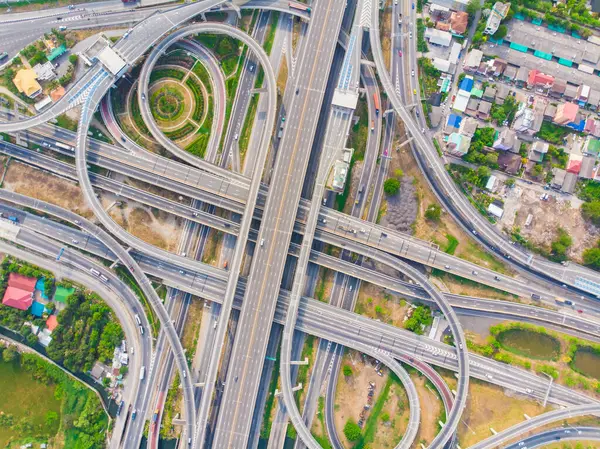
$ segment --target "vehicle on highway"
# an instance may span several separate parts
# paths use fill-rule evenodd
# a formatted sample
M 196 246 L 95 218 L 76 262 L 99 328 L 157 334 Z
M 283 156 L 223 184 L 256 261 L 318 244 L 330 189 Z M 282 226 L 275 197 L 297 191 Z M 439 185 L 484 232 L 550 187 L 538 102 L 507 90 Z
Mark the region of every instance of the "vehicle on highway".
M 380 110 L 379 98 L 376 92 L 373 95 L 373 99 L 375 108 L 375 112 L 377 116 L 378 115 Z
M 142 366 L 140 372 L 140 381 L 143 381 L 145 377 L 145 366 Z
M 101 276 L 99 276 L 101 280 L 105 282 L 109 282 L 109 280 L 105 275 L 101 274 L 99 275 Z
M 541 298 L 541 296 L 537 294 L 533 293 L 532 295 L 531 293 L 531 298 L 535 300 L 540 300 Z
M 308 12 L 306 13 L 311 13 L 311 7 L 301 4 L 292 2 L 289 2 L 288 5 L 290 8 L 298 10 Z
M 264 239 L 265 238 L 261 239 L 260 244 L 261 247 L 265 246 L 264 245 Z
M 90 272 L 94 275 L 96 276 L 100 276 L 100 272 L 97 270 L 93 268 L 90 268 Z
M 416 89 L 417 88 L 413 89 L 413 94 L 416 95 L 417 93 Z
M 228 267 L 228 261 L 225 261 L 224 265 L 223 266 L 224 269 L 227 269 Z
M 145 101 L 146 99 L 146 97 L 144 93 L 141 94 L 141 99 Z
M 121 136 L 120 140 L 124 143 L 128 142 L 127 141 L 125 137 L 123 136 Z
M 136 421 L 135 420 L 137 416 L 137 409 L 134 409 L 134 410 L 131 416 L 132 420 L 132 421 Z
M 121 400 L 121 401 L 118 406 L 117 412 L 117 416 L 120 416 L 121 413 L 124 405 L 124 400 Z
M 409 38 L 412 39 L 412 31 L 410 31 L 409 34 Z
M 411 70 L 411 76 L 415 77 L 413 76 L 415 76 L 415 71 L 413 70 Z
M 298 95 L 299 91 L 299 88 L 296 88 L 295 94 Z
M 445 269 L 448 270 L 452 269 L 451 268 L 449 265 L 445 265 Z
M 374 131 L 374 120 L 372 120 L 371 125 L 371 131 Z
M 478 274 L 478 272 L 474 270 L 473 269 L 472 274 L 475 276 L 479 275 Z
M 402 51 L 400 50 L 398 50 L 398 56 L 401 57 L 402 57 Z
M 402 23 L 402 13 L 399 13 L 398 18 L 398 24 L 401 25 Z
M 426 133 L 426 129 L 425 128 L 421 128 L 423 129 L 421 130 L 424 135 Z
M 181 270 L 179 270 L 179 273 L 183 275 L 185 274 L 185 271 Z
M 415 8 L 415 3 L 412 3 L 412 10 L 416 9 Z
M 255 66 L 255 65 L 251 63 L 250 65 L 249 63 L 249 70 L 250 72 L 254 72 Z
M 139 334 L 144 335 L 144 328 L 140 325 L 139 327 L 138 325 L 140 332 L 141 333 Z
M 7 52 L 4 52 L 0 53 L 0 61 L 1 61 L 7 58 L 8 57 L 8 53 Z
M 14 223 L 18 223 L 19 221 L 19 219 L 15 216 L 10 216 L 9 215 L 8 220 Z
M 63 31 L 67 30 L 67 27 L 65 26 L 59 26 L 59 31 Z

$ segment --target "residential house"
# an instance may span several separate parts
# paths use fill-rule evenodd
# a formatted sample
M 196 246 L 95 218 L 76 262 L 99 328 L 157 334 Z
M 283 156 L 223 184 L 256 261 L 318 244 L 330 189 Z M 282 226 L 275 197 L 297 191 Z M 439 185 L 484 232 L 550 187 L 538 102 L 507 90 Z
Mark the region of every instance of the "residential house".
M 61 86 L 59 86 L 59 87 L 50 92 L 50 97 L 53 102 L 57 101 L 65 95 L 65 88 Z
M 531 146 L 528 156 L 528 160 L 535 162 L 542 162 L 545 154 L 547 153 L 549 148 L 549 144 L 540 140 L 536 140 Z
M 587 104 L 587 106 L 590 110 L 594 111 L 598 110 L 598 108 L 600 104 L 600 90 L 595 90 L 595 89 L 590 92 Z
M 488 179 L 485 189 L 491 192 L 495 192 L 497 187 L 497 178 L 495 175 L 491 175 Z
M 20 69 L 16 75 L 14 79 L 13 77 L 13 82 L 19 92 L 25 95 L 30 98 L 34 98 L 42 93 L 42 88 L 36 80 L 37 76 L 36 72 L 32 69 Z
M 564 80 L 555 79 L 553 84 L 548 93 L 549 96 L 556 99 L 560 99 L 563 95 L 565 91 L 567 84 Z
M 585 122 L 584 133 L 589 134 L 593 134 L 595 131 L 596 125 L 596 121 L 593 117 L 588 117 Z
M 473 77 L 467 76 L 460 82 L 459 89 L 461 90 L 465 90 L 463 91 L 469 92 L 473 89 L 474 83 Z
M 482 61 L 476 71 L 476 74 L 481 76 L 486 77 L 487 75 L 487 73 L 490 68 L 489 64 L 486 62 L 484 62 Z
M 580 107 L 585 107 L 588 101 L 590 95 L 591 89 L 589 86 L 585 85 L 581 85 L 577 88 L 577 92 L 575 98 L 575 99 L 578 103 Z
M 563 94 L 563 99 L 567 101 L 571 101 L 576 97 L 577 93 L 577 86 L 572 85 L 568 83 Z
M 554 77 L 543 73 L 538 70 L 534 69 L 529 71 L 527 82 L 527 89 L 533 89 L 537 92 L 544 93 L 548 93 L 554 82 Z
M 498 29 L 502 20 L 505 18 L 509 11 L 510 7 L 510 3 L 496 2 L 493 7 L 487 19 L 486 27 L 483 34 L 493 35 Z
M 509 87 L 504 84 L 499 84 L 496 88 L 495 104 L 502 105 L 509 94 Z
M 516 136 L 516 132 L 508 128 L 504 128 L 498 135 L 492 146 L 494 149 L 504 151 L 512 151 L 515 146 L 517 146 L 517 153 L 518 151 L 519 142 Z
M 479 123 L 476 119 L 470 117 L 466 117 L 468 118 L 463 119 L 459 130 L 460 134 L 473 138 L 474 134 L 478 127 Z
M 432 59 L 432 63 L 434 67 L 442 72 L 446 73 L 450 73 L 454 70 L 452 70 L 452 65 L 450 61 L 445 59 L 435 57 L 435 58 Z
M 519 133 L 523 133 L 534 134 L 533 130 L 534 116 L 534 111 L 521 103 L 515 115 L 515 119 L 513 123 L 513 129 Z
M 471 97 L 475 97 L 479 99 L 481 99 L 483 96 L 484 92 L 483 90 L 476 87 L 474 87 L 471 91 Z
M 523 88 L 527 83 L 529 75 L 529 69 L 526 68 L 528 67 L 521 66 L 517 71 L 514 79 L 517 86 L 518 87 Z
M 495 98 L 497 90 L 489 84 L 485 89 L 484 93 L 483 94 L 483 99 L 490 102 L 493 102 Z
M 555 115 L 556 115 L 557 108 L 556 106 L 552 104 L 548 104 L 545 109 L 544 112 L 544 119 L 548 121 L 552 121 L 553 120 Z
M 565 193 L 571 194 L 574 192 L 578 177 L 578 175 L 573 173 L 567 172 L 560 190 Z
M 593 179 L 594 175 L 595 157 L 585 156 L 582 160 L 579 175 L 580 178 L 589 179 Z
M 450 23 L 446 22 L 442 22 L 440 21 L 435 24 L 435 28 L 438 30 L 446 32 L 450 31 Z
M 514 175 L 518 174 L 522 164 L 522 159 L 520 155 L 515 153 L 507 152 L 500 152 L 498 158 L 498 164 L 500 169 L 509 174 Z
M 462 45 L 457 42 L 454 42 L 451 47 L 450 53 L 448 57 L 448 61 L 454 66 L 458 63 L 460 55 L 462 49 Z
M 466 9 L 468 4 L 468 0 L 434 0 L 430 3 L 433 4 L 448 8 L 452 10 L 461 11 L 466 11 Z
M 464 113 L 466 109 L 470 97 L 470 93 L 462 89 L 459 89 L 454 102 L 452 106 L 453 109 L 462 113 Z
M 449 8 L 431 3 L 429 7 L 429 14 L 432 21 L 436 22 L 446 22 L 450 19 L 452 12 Z
M 59 323 L 58 324 L 57 316 L 55 315 L 50 315 L 46 321 L 46 326 L 48 330 L 52 332 L 54 330 L 55 330 Z
M 446 151 L 451 154 L 461 157 L 467 153 L 470 146 L 471 141 L 471 137 L 457 133 L 452 133 L 448 138 L 446 145 Z
M 476 98 L 470 97 L 472 98 L 469 98 L 465 111 L 463 112 L 470 117 L 476 117 L 477 115 L 477 111 L 479 107 L 480 100 Z
M 510 82 L 514 81 L 517 74 L 517 72 L 518 68 L 516 66 L 508 65 L 507 66 L 504 71 L 503 76 L 504 81 L 509 82 Z
M 66 304 L 67 298 L 75 292 L 75 288 L 66 288 L 62 286 L 57 286 L 55 290 L 54 296 L 53 298 L 55 302 L 63 304 Z
M 555 166 L 552 170 L 553 178 L 551 182 L 551 187 L 557 189 L 561 189 L 566 176 L 566 170 L 556 167 Z
M 474 72 L 478 69 L 481 62 L 483 55 L 483 51 L 476 49 L 472 49 L 467 55 L 463 64 L 463 67 L 466 72 Z
M 431 125 L 433 128 L 437 128 L 439 125 L 441 121 L 443 114 L 441 107 L 437 106 L 433 106 L 432 105 L 430 114 L 429 114 Z
M 449 114 L 444 130 L 444 134 L 448 134 L 447 135 L 458 132 L 462 119 L 462 117 L 456 114 Z
M 489 73 L 492 75 L 496 77 L 500 77 L 504 72 L 507 67 L 507 62 L 501 58 L 497 58 L 493 60 L 492 65 L 492 73 Z
M 584 157 L 579 154 L 570 154 L 569 159 L 567 163 L 566 169 L 567 173 L 573 173 L 577 175 L 580 172 L 583 158 Z
M 54 66 L 51 62 L 47 61 L 46 63 L 42 64 L 36 64 L 33 68 L 36 74 L 36 79 L 40 81 L 47 81 L 52 79 L 56 77 L 56 74 L 54 70 Z
M 555 116 L 553 121 L 557 124 L 561 125 L 565 125 L 572 122 L 575 122 L 579 110 L 579 106 L 575 104 L 571 103 L 563 103 L 558 106 Z
M 37 280 L 33 278 L 14 273 L 10 273 L 9 275 L 7 288 L 6 288 L 2 302 L 4 305 L 22 310 L 28 310 L 33 301 L 33 294 Z
M 450 19 L 450 31 L 454 34 L 463 35 L 467 29 L 469 17 L 467 12 L 461 11 L 456 12 L 452 12 Z
M 500 219 L 502 218 L 504 210 L 503 205 L 500 201 L 496 200 L 489 204 L 487 211 L 492 215 Z
M 448 32 L 430 28 L 425 29 L 425 38 L 428 39 L 430 44 L 439 46 L 448 47 L 452 41 L 452 35 Z
M 477 117 L 481 119 L 482 120 L 487 120 L 490 116 L 490 112 L 492 104 L 489 102 L 485 101 L 481 101 L 477 110 Z

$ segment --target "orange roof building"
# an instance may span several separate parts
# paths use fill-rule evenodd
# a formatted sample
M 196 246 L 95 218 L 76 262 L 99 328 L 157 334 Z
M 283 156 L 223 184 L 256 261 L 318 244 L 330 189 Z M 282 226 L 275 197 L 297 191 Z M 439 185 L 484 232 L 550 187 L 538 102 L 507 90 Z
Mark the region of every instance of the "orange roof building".
M 58 323 L 56 315 L 50 315 L 46 321 L 46 327 L 49 329 L 47 330 L 53 331 L 58 325 Z
M 34 98 L 42 92 L 42 89 L 40 85 L 37 81 L 37 75 L 34 69 L 20 69 L 17 73 L 13 81 L 19 92 L 24 94 L 30 98 Z
M 57 101 L 65 95 L 65 88 L 61 86 L 59 86 L 59 87 L 50 92 L 50 96 L 53 102 L 55 102 Z
M 468 25 L 468 21 L 469 17 L 467 12 L 461 11 L 457 12 L 452 12 L 450 20 L 450 29 L 453 33 L 458 34 L 464 34 L 466 30 Z

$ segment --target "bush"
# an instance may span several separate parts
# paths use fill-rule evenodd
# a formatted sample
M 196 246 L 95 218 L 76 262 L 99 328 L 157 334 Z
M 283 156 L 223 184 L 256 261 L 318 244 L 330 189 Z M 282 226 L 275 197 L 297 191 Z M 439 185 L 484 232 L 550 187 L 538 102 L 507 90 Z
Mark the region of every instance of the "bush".
M 71 64 L 75 65 L 77 63 L 78 59 L 78 55 L 74 54 L 71 54 L 68 59 Z
M 357 423 L 353 419 L 348 419 L 345 425 L 343 430 L 344 434 L 348 440 L 348 441 L 353 442 L 360 440 L 361 436 L 361 430 Z
M 425 212 L 425 218 L 431 221 L 433 221 L 437 222 L 440 220 L 441 212 L 441 207 L 436 203 L 434 203 L 429 206 Z
M 343 375 L 346 377 L 351 377 L 353 374 L 352 368 L 348 365 L 344 365 L 343 368 Z
M 583 216 L 597 225 L 600 225 L 600 201 L 597 200 L 593 201 L 584 203 L 581 207 Z
M 397 179 L 393 178 L 388 178 L 384 183 L 384 191 L 387 195 L 392 196 L 396 195 L 399 191 L 400 187 L 400 183 Z
M 428 306 L 420 305 L 413 310 L 411 317 L 404 322 L 404 328 L 419 335 L 423 333 L 423 328 L 431 324 L 433 320 L 431 310 Z
M 568 249 L 572 244 L 572 238 L 565 229 L 559 227 L 557 237 L 551 244 L 552 251 L 550 257 L 551 260 L 558 261 L 563 261 L 567 259 L 566 253 Z

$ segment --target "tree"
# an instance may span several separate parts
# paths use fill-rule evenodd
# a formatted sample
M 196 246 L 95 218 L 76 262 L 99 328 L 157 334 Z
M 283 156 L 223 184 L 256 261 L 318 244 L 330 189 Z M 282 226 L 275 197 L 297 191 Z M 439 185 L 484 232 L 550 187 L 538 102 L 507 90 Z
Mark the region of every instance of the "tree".
M 494 152 L 486 154 L 485 159 L 485 164 L 490 167 L 495 168 L 499 167 L 498 166 L 498 162 L 497 164 L 498 158 L 498 153 Z
M 567 259 L 566 253 L 568 249 L 572 244 L 572 238 L 565 229 L 559 227 L 557 237 L 551 244 L 551 248 L 552 250 L 551 255 L 551 259 L 557 261 L 563 261 Z
M 348 441 L 353 442 L 360 440 L 361 436 L 361 429 L 355 421 L 350 418 L 346 423 L 343 430 L 344 434 L 348 440 Z
M 55 303 L 51 302 L 48 302 L 45 306 L 45 307 L 48 311 L 49 314 L 51 314 L 55 311 L 56 307 Z
M 477 175 L 480 179 L 480 182 L 483 182 L 484 179 L 489 177 L 491 175 L 491 171 L 488 167 L 484 166 L 480 166 L 477 170 Z
M 515 184 L 515 179 L 513 178 L 507 178 L 505 181 L 505 185 L 510 188 L 512 188 Z
M 591 220 L 594 224 L 599 225 L 600 223 L 600 201 L 597 200 L 593 201 L 584 203 L 581 207 L 584 218 Z
M 590 248 L 585 250 L 582 255 L 584 264 L 591 267 L 596 269 L 600 269 L 600 247 Z
M 536 164 L 533 169 L 532 172 L 533 176 L 538 177 L 542 175 L 544 171 L 543 166 L 540 164 Z
M 390 417 L 389 413 L 386 412 L 381 415 L 381 420 L 384 422 L 388 422 L 390 421 Z
M 431 221 L 433 221 L 437 222 L 440 220 L 441 212 L 441 207 L 436 203 L 434 203 L 429 206 L 425 212 L 425 218 Z
M 129 369 L 127 365 L 122 365 L 120 369 L 119 370 L 119 374 L 124 376 L 125 375 L 128 373 Z
M 469 0 L 468 5 L 467 3 L 466 11 L 469 15 L 469 18 L 472 20 L 475 16 L 477 12 L 481 9 L 481 5 L 479 0 Z
M 18 359 L 19 355 L 18 351 L 17 351 L 15 346 L 11 345 L 4 349 L 2 353 L 2 357 L 4 361 L 5 362 L 9 363 L 14 361 Z
M 507 27 L 504 25 L 500 25 L 497 30 L 495 34 L 494 32 L 493 38 L 496 40 L 499 40 L 504 38 L 507 35 L 508 31 Z
M 396 195 L 399 191 L 400 187 L 400 183 L 397 179 L 393 178 L 388 178 L 384 183 L 384 191 L 387 195 L 391 196 Z
M 343 366 L 343 375 L 346 377 L 351 377 L 353 374 L 352 368 L 348 365 L 347 364 Z
M 69 57 L 69 62 L 74 65 L 77 63 L 78 59 L 78 55 L 74 54 L 71 54 Z
M 405 175 L 404 174 L 402 169 L 396 169 L 394 172 L 394 176 L 397 178 L 401 178 Z

